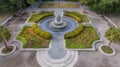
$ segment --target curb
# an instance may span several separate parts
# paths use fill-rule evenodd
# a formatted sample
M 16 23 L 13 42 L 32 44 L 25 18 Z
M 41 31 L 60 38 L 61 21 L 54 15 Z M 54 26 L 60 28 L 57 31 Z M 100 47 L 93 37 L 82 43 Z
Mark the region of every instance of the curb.
M 13 46 L 13 50 L 9 53 L 5 53 L 7 54 L 1 52 L 4 47 L 5 49 L 5 46 L 3 46 L 0 50 L 0 55 L 2 56 L 6 56 L 10 55 L 14 53 L 16 49 L 16 46 L 12 44 L 7 46 Z

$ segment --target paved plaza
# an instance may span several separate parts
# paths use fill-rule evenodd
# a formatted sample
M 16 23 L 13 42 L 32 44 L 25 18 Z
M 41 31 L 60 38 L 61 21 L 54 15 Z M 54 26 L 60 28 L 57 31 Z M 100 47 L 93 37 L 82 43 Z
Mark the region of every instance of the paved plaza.
M 120 67 L 120 45 L 119 45 L 112 43 L 111 47 L 112 46 L 116 51 L 116 54 L 113 56 L 107 56 L 101 53 L 98 48 L 99 48 L 100 45 L 107 45 L 109 42 L 104 36 L 105 31 L 110 27 L 109 24 L 109 22 L 104 19 L 106 18 L 103 18 L 103 16 L 96 14 L 96 13 L 89 10 L 87 10 L 87 14 L 91 20 L 93 25 L 95 26 L 100 35 L 104 41 L 103 43 L 97 43 L 95 47 L 98 49 L 95 51 L 82 50 L 78 51 L 78 60 L 76 64 L 75 63 L 74 67 Z M 36 59 L 36 51 L 28 51 L 20 50 L 20 45 L 18 43 L 14 42 L 14 43 L 17 47 L 16 51 L 11 55 L 3 57 L 4 56 L 0 56 L 0 67 L 41 67 L 38 63 Z M 27 18 L 30 14 L 29 13 L 29 9 L 27 9 L 28 13 L 25 17 L 24 19 L 18 18 L 20 17 L 14 18 L 11 22 L 10 20 L 10 24 L 7 26 L 8 28 L 12 34 L 12 36 L 9 42 L 10 43 L 11 43 L 17 34 L 17 33 L 25 22 Z M 73 11 L 81 12 L 83 11 L 82 6 L 80 9 L 73 10 L 72 8 L 70 11 L 74 10 Z M 113 19 L 112 19 L 113 23 L 116 20 L 118 21 L 116 22 L 120 22 L 118 19 Z M 3 46 L 1 42 L 0 47 L 1 48 Z M 116 24 L 120 27 L 120 25 L 118 25 L 118 23 L 115 23 Z M 44 10 L 48 10 L 50 9 L 46 9 Z M 112 18 L 113 18 L 114 17 L 109 17 Z

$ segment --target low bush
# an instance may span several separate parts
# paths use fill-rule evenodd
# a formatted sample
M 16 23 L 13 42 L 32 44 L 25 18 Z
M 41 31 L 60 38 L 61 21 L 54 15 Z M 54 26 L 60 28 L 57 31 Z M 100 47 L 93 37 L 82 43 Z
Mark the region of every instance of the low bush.
M 89 21 L 88 17 L 84 14 L 81 14 L 82 23 L 83 22 L 89 22 Z
M 53 12 L 49 12 L 43 11 L 37 14 L 35 14 L 33 13 L 30 17 L 28 21 L 29 22 L 33 22 L 37 23 L 44 18 L 49 16 L 53 16 L 54 15 Z
M 51 39 L 52 35 L 50 33 L 43 30 L 39 28 L 37 24 L 34 24 L 33 23 L 32 28 L 34 32 L 35 33 L 40 36 L 46 39 Z
M 80 26 L 76 27 L 78 28 L 73 31 L 66 34 L 65 35 L 65 39 L 67 39 L 72 38 L 76 36 L 83 30 L 84 26 L 81 24 L 78 25 Z
M 74 19 L 80 23 L 82 23 L 82 21 L 79 15 L 78 17 L 75 13 L 74 15 L 74 12 L 65 12 L 65 16 L 66 16 L 70 17 Z
M 65 16 L 68 16 L 74 19 L 80 23 L 85 22 L 89 22 L 89 21 L 88 17 L 84 14 L 81 14 L 77 12 L 65 12 Z

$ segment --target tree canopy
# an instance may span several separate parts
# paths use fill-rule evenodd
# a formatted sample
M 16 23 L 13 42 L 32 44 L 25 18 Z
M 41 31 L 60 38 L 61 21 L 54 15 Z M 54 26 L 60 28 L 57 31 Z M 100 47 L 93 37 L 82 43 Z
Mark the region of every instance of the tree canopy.
M 105 36 L 112 42 L 120 44 L 120 29 L 118 28 L 112 27 L 106 31 Z
M 0 42 L 4 41 L 3 40 L 4 37 L 6 40 L 9 40 L 11 36 L 11 35 L 7 28 L 3 26 L 0 26 Z
M 86 1 L 87 5 L 89 6 L 91 10 L 103 13 L 120 13 L 120 0 L 81 0 L 79 1 L 84 1 L 82 2 Z

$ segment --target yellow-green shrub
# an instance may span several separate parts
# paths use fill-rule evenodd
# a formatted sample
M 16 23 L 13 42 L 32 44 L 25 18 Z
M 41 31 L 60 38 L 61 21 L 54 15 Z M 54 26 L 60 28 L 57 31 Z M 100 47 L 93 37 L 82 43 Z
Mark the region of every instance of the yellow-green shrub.
M 78 25 L 80 26 L 76 27 L 78 28 L 73 31 L 66 34 L 65 35 L 65 39 L 72 38 L 76 36 L 83 30 L 84 26 L 81 24 Z
M 88 17 L 84 14 L 81 14 L 77 12 L 65 12 L 65 16 L 68 16 L 74 19 L 80 23 L 85 22 L 89 22 L 89 21 Z
M 32 28 L 34 32 L 35 33 L 41 37 L 42 37 L 46 39 L 51 39 L 52 35 L 50 33 L 45 31 L 40 28 L 39 28 L 37 24 L 33 24 L 32 27 Z
M 33 22 L 37 23 L 44 18 L 49 16 L 53 16 L 54 15 L 53 12 L 49 12 L 43 11 L 37 14 L 32 14 L 29 20 L 27 21 L 29 22 Z
M 71 13 L 65 13 L 65 16 L 68 16 L 74 19 L 80 23 L 82 22 L 80 16 L 75 15 Z

